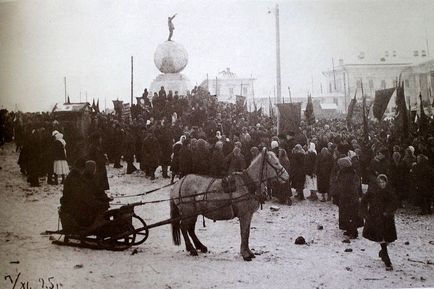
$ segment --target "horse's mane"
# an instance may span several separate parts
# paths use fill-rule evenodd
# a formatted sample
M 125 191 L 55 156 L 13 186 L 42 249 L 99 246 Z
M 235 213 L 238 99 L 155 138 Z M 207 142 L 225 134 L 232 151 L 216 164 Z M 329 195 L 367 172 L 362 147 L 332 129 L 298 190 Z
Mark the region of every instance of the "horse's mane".
M 265 154 L 261 151 L 252 161 L 249 167 L 250 167 L 258 162 L 259 159 L 263 160 L 262 159 L 262 155 Z M 264 153 L 268 156 L 269 155 L 269 151 L 267 151 Z

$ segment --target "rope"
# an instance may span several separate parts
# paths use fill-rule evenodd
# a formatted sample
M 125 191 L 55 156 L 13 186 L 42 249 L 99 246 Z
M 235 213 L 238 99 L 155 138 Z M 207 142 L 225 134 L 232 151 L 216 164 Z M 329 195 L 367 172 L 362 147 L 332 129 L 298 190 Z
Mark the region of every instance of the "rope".
M 114 199 L 123 198 L 125 198 L 134 197 L 147 195 L 154 192 L 162 189 L 174 185 L 172 184 L 168 184 L 161 187 L 154 189 L 141 193 L 131 195 L 119 196 L 113 196 Z
M 122 206 L 126 205 L 127 206 L 138 206 L 142 205 L 159 203 L 164 202 L 176 200 L 179 200 L 183 198 L 194 198 L 198 196 L 205 195 L 209 193 L 213 193 L 224 192 L 224 191 L 220 189 L 217 189 L 213 190 L 202 192 L 196 194 L 180 197 L 182 196 L 176 197 L 151 201 L 130 203 L 110 203 L 111 205 Z M 251 180 L 253 181 L 249 183 L 245 183 L 243 180 L 244 183 L 243 186 L 246 187 L 251 184 L 255 184 L 255 181 Z M 181 203 L 190 203 L 189 201 L 185 202 L 184 201 Z M 197 202 L 195 199 L 194 201 L 190 201 L 193 202 Z M 208 201 L 206 200 L 198 200 L 201 201 Z M 215 180 L 214 178 L 213 181 Z

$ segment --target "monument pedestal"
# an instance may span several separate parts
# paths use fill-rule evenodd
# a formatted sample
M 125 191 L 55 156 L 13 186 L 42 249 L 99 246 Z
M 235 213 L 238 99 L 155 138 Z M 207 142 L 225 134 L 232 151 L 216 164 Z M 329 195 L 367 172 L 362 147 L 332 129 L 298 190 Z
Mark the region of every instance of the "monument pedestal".
M 158 93 L 161 87 L 163 85 L 165 90 L 167 94 L 171 90 L 174 96 L 176 90 L 178 91 L 178 95 L 186 95 L 188 90 L 190 90 L 191 86 L 190 80 L 187 77 L 180 73 L 164 73 L 166 74 L 161 74 L 156 77 L 152 82 L 149 90 L 152 96 L 154 92 Z

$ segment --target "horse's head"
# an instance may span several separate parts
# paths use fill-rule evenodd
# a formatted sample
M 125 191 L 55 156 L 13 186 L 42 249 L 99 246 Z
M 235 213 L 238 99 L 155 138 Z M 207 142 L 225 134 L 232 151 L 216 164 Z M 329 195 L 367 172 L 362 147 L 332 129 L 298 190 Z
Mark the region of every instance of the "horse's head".
M 263 166 L 262 164 L 263 177 L 267 179 L 276 180 L 281 183 L 286 183 L 289 179 L 289 175 L 285 168 L 281 165 L 279 160 L 275 153 L 264 148 L 262 152 L 262 160 Z
M 248 169 L 252 178 L 257 182 L 260 182 L 261 186 L 269 181 L 277 181 L 281 183 L 286 183 L 289 179 L 289 175 L 285 169 L 280 163 L 278 158 L 272 151 L 268 151 L 265 147 L 260 154 L 254 159 Z

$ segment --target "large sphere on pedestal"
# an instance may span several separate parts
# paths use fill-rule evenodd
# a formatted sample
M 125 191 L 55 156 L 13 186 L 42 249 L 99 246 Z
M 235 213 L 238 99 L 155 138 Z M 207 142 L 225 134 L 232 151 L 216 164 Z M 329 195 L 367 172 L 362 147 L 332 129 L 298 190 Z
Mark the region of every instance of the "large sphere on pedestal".
M 163 73 L 178 73 L 182 71 L 186 66 L 188 62 L 188 54 L 185 48 L 180 44 L 173 41 L 166 41 L 157 46 L 154 56 L 154 62 L 157 68 Z

